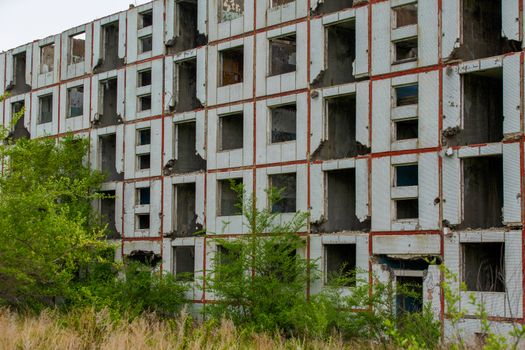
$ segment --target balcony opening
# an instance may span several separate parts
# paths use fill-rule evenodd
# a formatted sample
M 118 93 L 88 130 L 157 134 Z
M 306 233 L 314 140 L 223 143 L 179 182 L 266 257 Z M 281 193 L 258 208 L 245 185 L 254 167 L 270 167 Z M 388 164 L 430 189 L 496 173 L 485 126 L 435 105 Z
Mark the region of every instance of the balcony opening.
M 244 10 L 244 0 L 219 0 L 220 3 L 219 8 L 219 21 L 221 22 L 233 20 L 239 18 L 243 16 Z
M 279 200 L 275 203 L 272 203 L 271 211 L 274 213 L 295 213 L 297 205 L 296 203 L 297 199 L 297 184 L 296 173 L 289 173 L 287 174 L 278 174 L 269 176 L 269 187 L 279 192 L 280 196 Z
M 13 80 L 14 86 L 10 89 L 6 88 L 10 93 L 12 95 L 16 95 L 29 92 L 31 90 L 31 86 L 26 83 L 26 69 L 27 65 L 26 52 L 24 52 L 14 55 L 13 56 Z
M 43 96 L 39 97 L 39 107 L 38 124 L 43 124 L 52 122 L 53 116 L 53 94 Z
M 296 104 L 291 104 L 282 106 L 270 107 L 271 128 L 270 143 L 276 143 L 287 142 L 296 140 L 297 120 L 297 109 Z
M 68 61 L 68 65 L 72 65 L 84 62 L 85 60 L 85 50 L 86 34 L 87 33 L 83 32 L 69 37 L 69 46 Z
M 395 187 L 414 186 L 418 185 L 418 164 L 411 164 L 409 165 L 398 165 L 394 167 L 395 169 L 394 178 L 395 176 L 394 183 Z
M 201 229 L 203 226 L 197 223 L 196 203 L 196 183 L 183 183 L 174 185 L 174 209 L 175 209 L 173 218 L 174 234 L 175 237 L 191 237 Z
M 175 93 L 176 99 L 174 104 L 176 113 L 186 112 L 203 107 L 197 97 L 197 84 L 196 80 L 197 74 L 197 59 L 191 59 L 175 63 Z
M 115 211 L 115 191 L 105 191 L 100 193 L 104 196 L 100 200 L 100 207 L 99 211 L 101 216 L 101 225 L 107 225 L 106 232 L 106 239 L 115 239 L 120 237 L 116 228 Z
M 195 246 L 175 246 L 173 248 L 174 260 L 173 258 L 174 265 L 173 269 L 176 279 L 180 281 L 194 281 L 195 269 Z
M 296 34 L 293 35 L 288 35 L 283 37 L 275 38 L 269 40 L 270 58 L 270 76 L 283 74 L 296 71 Z
M 166 44 L 172 48 L 173 53 L 176 53 L 192 49 L 198 46 L 197 42 L 199 35 L 197 27 L 198 11 L 197 0 L 191 0 L 189 1 L 180 1 L 176 2 L 176 19 L 174 24 L 175 32 L 175 37 L 170 45 Z
M 113 78 L 100 82 L 99 87 L 99 112 L 97 126 L 102 127 L 118 124 L 119 116 L 117 113 L 117 78 Z
M 492 242 L 488 243 L 461 243 L 462 261 L 462 279 L 465 284 L 468 291 L 491 292 L 505 292 L 505 243 L 501 242 Z
M 327 171 L 325 180 L 326 187 L 325 191 L 326 207 L 326 221 L 319 225 L 316 225 L 316 231 L 328 233 L 346 231 L 366 231 L 370 229 L 370 221 L 360 222 L 356 215 L 356 182 L 355 169 L 338 170 Z
M 395 200 L 395 204 L 396 220 L 415 220 L 419 218 L 419 212 L 418 199 L 416 198 L 414 199 L 403 199 Z
M 218 180 L 218 216 L 227 216 L 242 215 L 242 210 L 240 200 L 238 193 L 232 187 L 239 186 L 243 184 L 242 178 L 237 178 L 233 179 Z
M 331 283 L 343 281 L 343 285 L 346 287 L 351 287 L 356 285 L 355 277 L 356 263 L 356 244 L 324 244 L 325 268 L 325 284 L 330 285 Z
M 82 116 L 84 112 L 84 86 L 77 86 L 79 87 L 74 87 L 67 90 L 67 94 L 68 98 L 67 103 L 68 103 L 67 108 L 68 113 L 67 114 L 67 118 L 72 118 Z
M 183 173 L 199 171 L 206 169 L 206 161 L 197 153 L 196 134 L 196 122 L 175 123 L 175 133 L 174 137 L 175 141 L 175 147 L 174 151 L 175 159 L 172 165 L 172 169 L 174 173 Z
M 101 34 L 102 42 L 101 48 L 102 46 L 102 60 L 98 62 L 95 70 L 98 72 L 102 71 L 106 71 L 115 69 L 123 65 L 123 60 L 119 58 L 118 54 L 119 42 L 119 22 L 117 21 L 102 26 Z
M 226 151 L 243 148 L 244 116 L 242 112 L 241 113 L 231 114 L 227 115 L 219 116 L 219 120 L 218 151 Z
M 503 163 L 502 156 L 487 156 L 483 157 L 466 158 L 462 159 L 463 171 L 463 220 L 460 226 L 462 228 L 482 229 L 483 228 L 502 227 L 503 189 Z
M 220 77 L 220 82 L 219 86 L 225 86 L 229 85 L 243 82 L 243 71 L 244 57 L 243 46 L 238 47 L 225 50 L 219 52 L 221 72 Z
M 54 70 L 54 57 L 55 45 L 53 44 L 47 44 L 49 45 L 42 46 L 40 49 L 40 73 L 43 74 L 51 72 Z
M 150 187 L 142 187 L 136 189 L 136 205 L 149 205 L 150 203 L 151 192 Z
M 109 134 L 105 135 L 99 136 L 99 168 L 106 176 L 106 181 L 115 181 L 122 180 L 124 174 L 119 174 L 116 169 L 116 134 Z

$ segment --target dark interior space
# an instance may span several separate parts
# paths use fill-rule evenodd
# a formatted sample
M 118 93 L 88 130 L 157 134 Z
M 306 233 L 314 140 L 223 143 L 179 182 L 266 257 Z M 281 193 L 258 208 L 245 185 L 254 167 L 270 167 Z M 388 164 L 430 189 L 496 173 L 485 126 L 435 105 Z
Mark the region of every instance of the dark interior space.
M 239 197 L 236 191 L 232 187 L 238 186 L 243 184 L 243 181 L 240 177 L 235 179 L 227 179 L 218 181 L 218 201 L 219 205 L 218 212 L 218 216 L 224 216 L 241 215 L 243 210 L 239 207 Z
M 22 114 L 18 120 L 17 120 L 15 124 L 12 132 L 9 136 L 15 141 L 21 138 L 30 138 L 30 134 L 28 130 L 25 126 L 25 118 Z M 20 101 L 12 103 L 11 108 L 11 114 L 13 118 L 24 109 L 25 105 L 24 101 Z
M 269 41 L 270 49 L 270 76 L 283 74 L 296 71 L 296 35 L 288 35 L 288 36 L 270 39 Z
M 104 196 L 100 200 L 100 206 L 101 224 L 107 224 L 106 235 L 106 239 L 115 239 L 121 237 L 116 229 L 115 212 L 115 191 L 105 191 L 100 193 Z
M 314 11 L 315 14 L 321 14 L 334 12 L 350 8 L 354 5 L 354 0 L 325 0 L 321 3 L 318 3 L 318 4 Z
M 151 157 L 149 153 L 145 153 L 147 154 L 143 154 L 137 155 L 137 170 L 145 170 L 150 169 L 151 165 Z
M 405 313 L 410 313 L 421 312 L 423 309 L 423 277 L 407 276 L 396 276 L 396 314 L 399 316 Z
M 116 134 L 109 134 L 107 135 L 99 136 L 99 150 L 100 170 L 107 175 L 106 181 L 117 181 L 123 179 L 123 174 L 117 173 L 116 166 Z
M 418 38 L 417 37 L 398 41 L 394 43 L 395 60 L 393 64 L 399 64 L 409 62 L 416 61 L 418 57 Z
M 186 281 L 194 281 L 195 265 L 195 246 L 177 246 L 173 248 L 174 254 L 174 269 L 175 275 L 177 280 Z
M 175 27 L 175 37 L 166 44 L 169 54 L 176 53 L 192 49 L 198 46 L 198 39 L 199 35 L 197 27 L 198 9 L 197 4 L 197 0 L 180 0 L 175 3 L 176 8 Z
M 409 4 L 400 6 L 393 8 L 394 17 L 395 23 L 395 28 L 398 28 L 411 25 L 416 25 L 418 22 L 418 14 L 417 3 Z
M 344 286 L 355 286 L 356 254 L 356 244 L 327 244 L 323 246 L 325 250 L 326 268 L 325 283 L 329 284 L 334 281 L 337 281 L 338 278 L 342 277 L 344 282 Z
M 418 124 L 419 124 L 417 119 L 411 119 L 407 120 L 401 120 L 395 122 L 395 140 L 398 141 L 414 139 L 418 139 Z
M 151 192 L 150 187 L 141 187 L 136 189 L 136 205 L 148 205 L 150 204 L 151 196 Z
M 502 242 L 487 242 L 483 243 L 461 243 L 462 255 L 462 279 L 466 286 L 468 291 L 499 292 L 505 292 L 505 244 Z
M 173 171 L 176 173 L 182 173 L 198 171 L 206 169 L 206 161 L 197 153 L 196 146 L 196 122 L 186 122 L 184 123 L 179 123 L 175 124 L 175 152 L 176 156 L 173 165 Z
M 459 228 L 470 228 L 475 229 L 497 227 L 503 226 L 502 219 L 503 195 L 503 161 L 501 156 L 488 156 L 482 157 L 466 158 L 462 160 L 463 168 L 463 220 Z
M 243 67 L 244 59 L 243 46 L 238 47 L 225 50 L 219 52 L 221 60 L 221 73 L 220 86 L 224 86 L 243 82 Z
M 244 116 L 242 112 L 239 113 L 221 116 L 219 118 L 219 130 L 218 151 L 224 151 L 238 149 L 244 148 L 243 147 Z
M 136 217 L 136 229 L 139 230 L 148 230 L 150 227 L 150 215 L 148 214 L 138 214 Z
M 191 237 L 198 231 L 201 229 L 201 225 L 197 224 L 196 204 L 196 187 L 195 183 L 186 183 L 184 184 L 178 184 L 174 186 L 175 200 L 175 216 L 174 225 L 175 229 L 174 234 L 175 237 Z
M 27 63 L 26 56 L 26 51 L 15 55 L 13 55 L 13 84 L 15 85 L 7 86 L 6 88 L 12 96 L 20 94 L 29 92 L 31 90 L 31 86 L 27 84 L 26 79 L 26 67 Z
M 197 59 L 192 59 L 176 63 L 175 67 L 176 71 L 176 96 L 175 111 L 178 113 L 194 110 L 203 107 L 197 97 L 196 85 Z
M 292 141 L 296 141 L 296 129 L 297 109 L 296 104 L 291 104 L 289 105 L 278 106 L 270 108 L 271 118 L 271 143 L 276 143 Z
M 401 199 L 395 201 L 396 209 L 396 220 L 403 220 L 418 219 L 419 215 L 418 200 L 417 198 L 413 199 Z
M 297 179 L 296 173 L 288 173 L 286 174 L 278 174 L 269 176 L 269 187 L 274 190 L 278 191 L 280 195 L 278 201 L 272 204 L 272 213 L 292 213 L 296 212 L 297 184 Z
M 408 165 L 399 165 L 395 166 L 395 181 L 394 185 L 397 187 L 410 186 L 418 186 L 418 164 L 410 164 Z
M 39 109 L 38 124 L 50 123 L 53 119 L 53 96 L 54 95 L 50 94 L 49 95 L 41 96 L 39 98 Z
M 102 72 L 112 70 L 120 67 L 124 64 L 124 60 L 119 58 L 118 54 L 119 40 L 119 22 L 117 21 L 102 26 L 101 32 L 102 42 L 102 53 L 101 58 L 97 64 L 94 70 L 96 72 Z
M 100 111 L 98 117 L 98 121 L 95 126 L 102 127 L 118 124 L 120 119 L 117 113 L 117 78 L 113 78 L 100 82 L 99 91 L 100 99 L 100 106 L 99 104 Z
M 495 56 L 509 52 L 521 50 L 521 44 L 510 41 L 502 37 L 502 2 L 507 0 L 461 0 L 462 35 L 461 46 L 452 52 L 451 59 L 455 59 L 470 60 Z

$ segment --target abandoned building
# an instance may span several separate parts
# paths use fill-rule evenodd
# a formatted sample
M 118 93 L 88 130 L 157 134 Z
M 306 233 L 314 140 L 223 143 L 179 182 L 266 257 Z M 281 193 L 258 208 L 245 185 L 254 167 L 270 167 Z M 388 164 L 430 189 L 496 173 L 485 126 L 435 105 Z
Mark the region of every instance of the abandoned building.
M 108 226 L 108 238 L 121 242 L 118 255 L 155 262 L 164 272 L 194 276 L 190 296 L 197 307 L 213 299 L 200 278 L 211 266 L 212 258 L 219 249 L 210 236 L 237 236 L 247 232 L 230 181 L 244 185 L 248 193 L 256 193 L 259 208 L 269 206 L 265 190 L 270 186 L 283 187 L 283 200 L 270 208 L 285 220 L 298 211 L 309 212 L 309 223 L 305 228 L 306 248 L 296 254 L 319 261 L 322 277 L 306 290 L 316 294 L 337 270 L 357 268 L 359 277 L 367 282 L 372 275 L 397 284 L 416 283 L 420 300 L 396 298 L 398 312 L 411 312 L 428 303 L 449 332 L 439 266 L 427 263 L 430 259 L 451 269 L 468 288 L 461 292 L 461 306 L 469 311 L 460 325 L 471 337 L 480 336 L 480 325 L 468 300 L 471 294 L 484 303 L 493 328 L 506 333 L 513 322 L 525 322 L 524 265 L 525 80 L 523 42 L 525 23 L 521 0 L 157 0 L 19 47 L 0 54 L 0 93 L 11 94 L 0 106 L 0 121 L 12 130 L 12 137 L 59 137 L 69 132 L 91 138 L 90 164 L 108 174 L 102 189 L 109 196 L 95 204 Z M 11 117 L 25 105 L 25 116 L 12 126 Z

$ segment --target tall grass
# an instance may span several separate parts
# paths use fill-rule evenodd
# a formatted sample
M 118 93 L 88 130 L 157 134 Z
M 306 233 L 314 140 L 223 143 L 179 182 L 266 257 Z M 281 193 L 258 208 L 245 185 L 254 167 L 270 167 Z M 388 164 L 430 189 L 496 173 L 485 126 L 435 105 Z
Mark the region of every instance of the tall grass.
M 326 341 L 298 339 L 296 338 L 286 339 L 276 335 L 261 333 L 247 333 L 235 327 L 232 322 L 225 320 L 219 324 L 194 322 L 184 311 L 176 320 L 162 320 L 153 315 L 144 315 L 131 321 L 113 320 L 108 312 L 95 312 L 91 310 L 76 311 L 66 314 L 47 310 L 37 316 L 23 315 L 4 309 L 0 309 L 0 349 L 66 349 L 102 349 L 219 349 L 328 349 L 363 348 L 355 344 L 345 344 L 342 339 L 336 336 Z

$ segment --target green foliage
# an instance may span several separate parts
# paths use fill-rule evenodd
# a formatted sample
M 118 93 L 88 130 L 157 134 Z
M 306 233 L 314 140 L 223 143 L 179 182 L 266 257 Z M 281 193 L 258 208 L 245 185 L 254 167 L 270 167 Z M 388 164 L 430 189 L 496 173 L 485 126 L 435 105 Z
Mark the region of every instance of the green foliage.
M 305 289 L 309 279 L 316 275 L 314 264 L 309 264 L 297 251 L 305 247 L 305 240 L 297 234 L 305 228 L 307 214 L 297 212 L 292 219 L 284 223 L 280 221 L 279 214 L 267 209 L 257 211 L 253 195 L 243 202 L 244 190 L 242 186 L 232 183 L 232 187 L 237 193 L 240 199 L 239 204 L 248 226 L 248 233 L 237 239 L 214 238 L 215 243 L 220 247 L 213 261 L 213 270 L 208 274 L 205 282 L 208 288 L 220 301 L 206 307 L 206 313 L 217 320 L 224 317 L 232 320 L 235 324 L 255 330 L 293 332 L 297 331 L 296 316 L 299 310 L 307 308 Z M 278 191 L 268 191 L 270 203 L 276 203 Z

